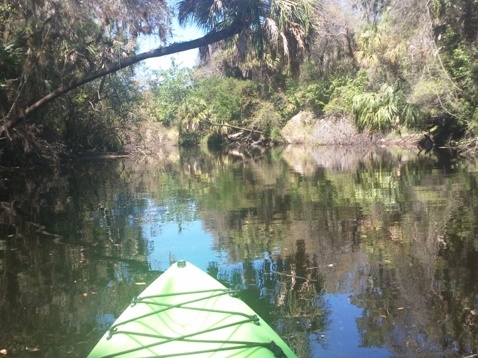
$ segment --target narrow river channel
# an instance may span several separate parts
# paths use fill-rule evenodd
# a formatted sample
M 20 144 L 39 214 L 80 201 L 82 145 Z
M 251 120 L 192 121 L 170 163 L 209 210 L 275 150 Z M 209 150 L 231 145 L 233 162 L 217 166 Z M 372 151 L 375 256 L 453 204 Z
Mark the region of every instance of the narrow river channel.
M 418 156 L 416 151 L 345 147 L 308 149 L 290 147 L 255 153 L 213 153 L 199 150 L 174 152 L 155 157 L 86 160 L 63 172 L 42 172 L 0 171 L 0 355 L 16 357 L 85 357 L 102 335 L 135 296 L 176 260 L 187 260 L 224 282 L 241 288 L 243 299 L 274 327 L 300 357 L 459 357 L 478 354 L 478 163 L 462 160 L 451 160 L 447 153 Z

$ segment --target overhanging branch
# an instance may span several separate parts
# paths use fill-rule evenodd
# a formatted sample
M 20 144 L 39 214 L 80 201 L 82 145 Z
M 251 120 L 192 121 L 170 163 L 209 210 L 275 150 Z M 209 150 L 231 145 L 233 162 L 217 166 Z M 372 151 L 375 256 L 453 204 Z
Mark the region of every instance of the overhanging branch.
M 94 80 L 120 70 L 147 59 L 152 58 L 160 57 L 189 50 L 209 45 L 228 38 L 240 32 L 242 28 L 238 22 L 225 29 L 209 33 L 203 37 L 194 40 L 178 43 L 174 43 L 168 46 L 162 47 L 146 52 L 121 59 L 121 60 L 106 67 L 95 71 L 86 75 L 82 78 L 62 85 L 53 91 L 36 101 L 26 108 L 17 110 L 15 114 L 10 114 L 3 118 L 4 122 L 0 128 L 1 137 L 5 137 L 8 133 L 8 131 L 26 119 L 30 114 L 61 96 L 81 86 Z

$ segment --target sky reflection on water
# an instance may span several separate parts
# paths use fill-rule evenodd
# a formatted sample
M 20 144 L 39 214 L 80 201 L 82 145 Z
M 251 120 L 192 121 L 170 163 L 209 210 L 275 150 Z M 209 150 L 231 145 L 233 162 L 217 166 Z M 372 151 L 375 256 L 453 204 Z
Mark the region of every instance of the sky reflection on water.
M 328 304 L 330 325 L 327 330 L 317 335 L 315 334 L 311 335 L 311 353 L 313 357 L 372 357 L 376 358 L 383 357 L 389 357 L 393 355 L 386 349 L 374 347 L 364 347 L 361 341 L 361 337 L 357 329 L 357 319 L 362 316 L 363 310 L 353 305 L 350 301 L 348 292 L 340 294 L 326 294 L 326 300 Z
M 20 356 L 30 347 L 38 347 L 41 356 L 84 357 L 104 332 L 105 326 L 121 313 L 138 293 L 174 260 L 186 260 L 232 284 L 241 284 L 246 300 L 286 337 L 294 336 L 302 357 L 363 357 L 426 356 L 459 357 L 478 353 L 478 204 L 478 171 L 475 164 L 443 162 L 432 156 L 418 156 L 408 152 L 392 153 L 384 150 L 357 152 L 350 148 L 308 152 L 304 149 L 288 148 L 282 152 L 263 153 L 257 158 L 238 159 L 224 154 L 183 153 L 180 161 L 147 164 L 126 160 L 91 163 L 63 177 L 21 175 L 4 181 L 0 230 L 0 346 Z M 273 260 L 274 265 L 266 266 L 266 260 Z
M 163 271 L 169 267 L 173 261 L 185 260 L 190 262 L 204 270 L 206 270 L 211 261 L 219 263 L 227 262 L 227 253 L 214 248 L 213 238 L 210 233 L 204 230 L 204 223 L 200 220 L 196 220 L 190 221 L 186 220 L 178 221 L 168 220 L 166 215 L 161 214 L 169 209 L 162 206 L 157 206 L 153 200 L 148 200 L 148 206 L 145 212 L 144 219 L 141 224 L 142 238 L 147 241 L 148 251 L 147 260 L 151 269 Z M 194 206 L 191 206 L 191 210 L 195 210 Z M 195 212 L 192 216 L 196 216 Z

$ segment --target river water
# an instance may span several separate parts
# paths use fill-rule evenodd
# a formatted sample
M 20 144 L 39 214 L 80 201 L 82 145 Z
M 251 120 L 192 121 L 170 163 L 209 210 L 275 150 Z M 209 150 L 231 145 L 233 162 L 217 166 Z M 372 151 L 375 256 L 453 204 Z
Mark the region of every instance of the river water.
M 16 357 L 85 357 L 109 326 L 135 296 L 176 260 L 187 260 L 228 284 L 241 287 L 243 299 L 280 333 L 300 357 L 459 357 L 478 354 L 478 165 L 474 162 L 452 160 L 446 152 L 418 156 L 416 151 L 378 149 L 289 147 L 265 152 L 210 153 L 202 150 L 163 153 L 157 156 L 82 161 L 66 172 L 40 172 L 0 171 L 0 355 Z

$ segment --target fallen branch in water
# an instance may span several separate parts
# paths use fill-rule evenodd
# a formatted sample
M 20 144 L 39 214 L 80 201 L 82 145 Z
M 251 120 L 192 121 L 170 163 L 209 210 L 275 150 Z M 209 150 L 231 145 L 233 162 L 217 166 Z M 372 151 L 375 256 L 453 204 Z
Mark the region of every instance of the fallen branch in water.
M 264 134 L 264 132 L 259 130 L 240 127 L 224 123 L 214 123 L 210 121 L 208 121 L 208 124 L 216 126 L 219 126 L 226 127 L 249 132 L 254 133 Z
M 271 271 L 271 273 L 280 275 L 289 277 L 301 279 L 312 282 L 318 282 L 318 280 L 304 277 L 290 274 L 288 274 L 276 271 Z

